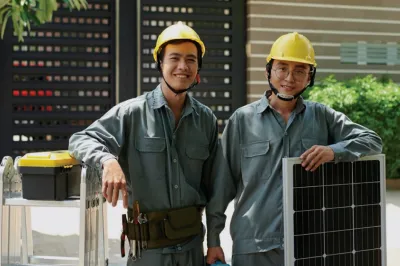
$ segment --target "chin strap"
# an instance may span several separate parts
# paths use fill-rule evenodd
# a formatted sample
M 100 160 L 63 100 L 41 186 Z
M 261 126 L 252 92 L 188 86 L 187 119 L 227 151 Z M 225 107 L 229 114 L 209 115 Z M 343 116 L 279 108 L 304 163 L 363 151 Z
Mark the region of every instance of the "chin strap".
M 289 95 L 281 93 L 272 85 L 269 78 L 268 77 L 268 82 L 270 87 L 272 91 L 280 100 L 287 101 L 291 101 L 299 97 L 310 85 L 308 85 L 301 91 L 295 95 Z

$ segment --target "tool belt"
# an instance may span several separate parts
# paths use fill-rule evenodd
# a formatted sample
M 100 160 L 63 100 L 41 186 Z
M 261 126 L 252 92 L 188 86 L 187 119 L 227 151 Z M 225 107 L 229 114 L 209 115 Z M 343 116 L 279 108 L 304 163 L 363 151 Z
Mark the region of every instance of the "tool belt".
M 144 213 L 140 213 L 137 219 L 139 221 L 134 223 L 133 210 L 128 208 L 128 220 L 126 226 L 126 230 L 125 234 L 129 240 L 138 241 L 142 243 L 146 243 L 146 247 L 149 249 L 161 248 L 176 245 L 192 239 L 194 236 L 202 234 L 203 227 L 202 222 L 202 207 L 193 206 L 189 207 Z

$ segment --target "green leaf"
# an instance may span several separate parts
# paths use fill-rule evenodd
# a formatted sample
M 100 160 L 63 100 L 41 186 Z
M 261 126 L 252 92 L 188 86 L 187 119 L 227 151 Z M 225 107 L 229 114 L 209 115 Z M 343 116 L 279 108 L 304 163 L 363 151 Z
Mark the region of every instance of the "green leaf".
M 33 14 L 31 13 L 27 13 L 27 15 L 32 22 L 36 25 L 38 25 L 42 24 L 40 20 Z
M 82 8 L 86 9 L 87 8 L 87 4 L 86 0 L 70 0 L 70 2 L 72 2 L 76 9 L 80 10 Z
M 20 12 L 20 16 L 24 22 L 28 22 L 29 20 L 27 13 L 25 10 L 23 10 Z
M 4 36 L 5 28 L 9 17 L 11 16 L 11 9 L 9 9 L 5 15 L 3 21 L 1 31 L 1 37 L 3 40 Z
M 9 7 L 3 7 L 0 11 L 0 25 L 4 23 L 3 22 L 4 14 L 12 8 L 8 6 Z
M 48 0 L 51 2 L 49 3 L 51 8 L 53 12 L 58 10 L 58 7 L 57 0 Z
M 19 23 L 18 28 L 18 40 L 19 42 L 23 42 L 24 39 L 23 38 L 24 27 L 23 23 Z
M 14 29 L 20 28 L 19 27 L 19 25 L 21 18 L 20 8 L 19 7 L 17 8 L 13 8 L 11 9 L 11 13 Z
M 75 2 L 72 0 L 68 0 L 66 1 L 68 5 L 71 9 L 75 9 L 76 7 L 75 6 Z
M 13 30 L 19 41 L 23 41 L 23 35 L 25 30 L 31 31 L 31 23 L 38 25 L 51 21 L 53 14 L 58 8 L 57 2 L 62 2 L 67 3 L 70 9 L 76 9 L 87 8 L 87 0 L 0 0 L 0 24 L 2 28 L 2 32 L 1 36 L 4 36 L 4 33 L 8 19 L 11 15 L 13 26 Z
M 39 21 L 41 21 L 41 23 L 50 22 L 52 19 L 53 12 L 57 10 L 57 4 L 56 0 L 38 0 L 38 8 L 36 12 L 36 15 Z
M 0 9 L 7 5 L 8 4 L 10 4 L 10 0 L 0 0 Z
M 79 0 L 80 4 L 82 7 L 82 8 L 87 9 L 87 1 L 85 0 Z

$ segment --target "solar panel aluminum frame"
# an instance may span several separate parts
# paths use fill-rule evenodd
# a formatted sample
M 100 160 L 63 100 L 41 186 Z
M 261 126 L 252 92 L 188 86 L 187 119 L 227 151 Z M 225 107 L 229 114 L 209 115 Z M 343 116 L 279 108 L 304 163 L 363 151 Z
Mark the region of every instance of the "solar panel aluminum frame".
M 293 166 L 301 163 L 301 159 L 297 157 L 293 158 L 283 158 L 282 173 L 283 171 L 283 192 L 284 226 L 284 246 L 285 266 L 294 266 L 295 261 L 294 250 L 294 220 L 293 187 L 293 174 L 294 176 Z M 363 157 L 356 161 L 363 161 L 378 160 L 380 165 L 380 174 L 381 218 L 381 250 L 382 258 L 381 265 L 386 266 L 387 251 L 386 242 L 386 173 L 385 154 L 380 154 L 376 155 Z M 325 167 L 323 165 L 319 167 Z

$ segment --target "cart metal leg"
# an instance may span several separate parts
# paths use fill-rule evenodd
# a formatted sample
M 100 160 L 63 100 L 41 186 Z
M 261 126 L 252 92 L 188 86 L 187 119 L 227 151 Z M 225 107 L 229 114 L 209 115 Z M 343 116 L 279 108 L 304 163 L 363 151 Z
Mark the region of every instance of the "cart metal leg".
M 86 233 L 87 227 L 86 220 L 85 218 L 87 214 L 86 212 L 87 208 L 86 189 L 86 179 L 87 167 L 83 165 L 81 172 L 81 176 L 80 197 L 80 224 L 79 245 L 79 264 L 80 266 L 84 266 L 85 264 L 85 258 L 86 238 Z
M 0 163 L 0 198 L 2 201 L 2 206 L 0 209 L 0 221 L 2 224 L 0 227 L 0 250 L 1 254 L 0 259 L 0 266 L 2 263 L 4 254 L 6 258 L 8 264 L 9 260 L 10 251 L 12 252 L 12 250 L 9 250 L 15 247 L 10 244 L 10 229 L 12 229 L 10 223 L 10 206 L 4 206 L 4 191 L 9 191 L 10 187 L 9 186 L 9 181 L 13 178 L 14 172 L 13 161 L 11 157 L 7 156 L 2 159 Z

